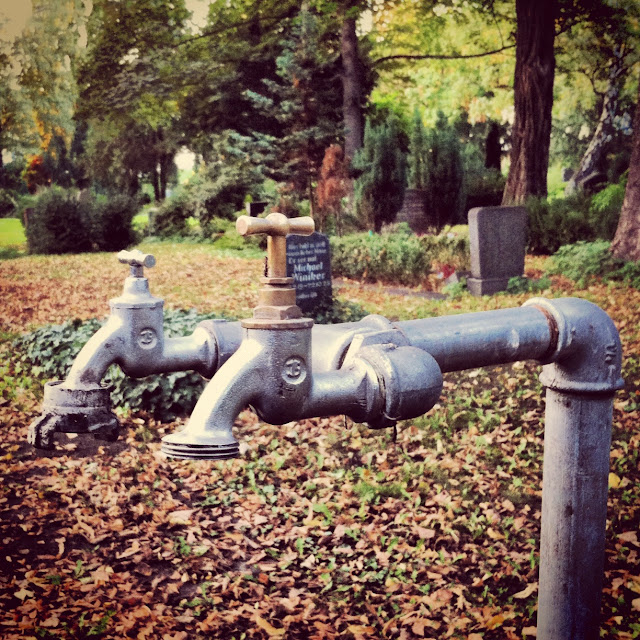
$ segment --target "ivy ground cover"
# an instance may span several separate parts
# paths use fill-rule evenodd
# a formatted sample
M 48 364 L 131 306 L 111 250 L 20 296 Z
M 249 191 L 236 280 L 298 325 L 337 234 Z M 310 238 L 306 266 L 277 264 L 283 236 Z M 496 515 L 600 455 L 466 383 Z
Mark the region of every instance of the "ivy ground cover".
M 271 427 L 246 410 L 235 425 L 244 457 L 219 463 L 164 460 L 159 454 L 160 438 L 185 420 L 163 423 L 141 412 L 122 413 L 123 434 L 117 443 L 102 443 L 80 436 L 59 436 L 56 452 L 42 454 L 25 443 L 28 425 L 39 413 L 43 380 L 22 362 L 12 345 L 16 336 L 46 324 L 107 315 L 107 300 L 119 294 L 126 271 L 111 254 L 23 258 L 0 261 L 0 349 L 0 637 L 5 638 L 249 638 L 407 638 L 511 639 L 535 637 L 544 401 L 534 362 L 447 375 L 440 403 L 425 417 L 399 425 L 397 433 L 373 431 L 338 417 Z M 555 275 L 545 296 L 580 295 L 600 305 L 612 315 L 623 337 L 625 387 L 615 402 L 601 636 L 609 638 L 634 638 L 640 636 L 640 584 L 639 547 L 640 471 L 638 465 L 640 293 L 625 286 L 596 283 L 582 289 Z M 254 303 L 262 262 L 217 254 L 203 245 L 152 246 L 159 265 L 148 273 L 153 293 L 165 298 L 167 306 L 244 317 Z M 528 296 L 461 297 L 441 302 L 350 286 L 340 296 L 395 320 L 516 306 Z M 540 275 L 543 259 L 527 259 L 528 274 Z

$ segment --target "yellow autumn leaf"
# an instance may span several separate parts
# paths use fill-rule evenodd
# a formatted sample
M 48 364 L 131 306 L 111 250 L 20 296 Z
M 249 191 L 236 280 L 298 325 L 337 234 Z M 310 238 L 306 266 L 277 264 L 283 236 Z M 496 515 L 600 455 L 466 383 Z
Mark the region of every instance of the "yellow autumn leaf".
M 255 619 L 256 624 L 262 629 L 271 637 L 284 636 L 286 630 L 282 629 L 278 629 L 273 626 L 266 620 L 260 616 L 256 616 Z
M 614 488 L 612 489 L 618 488 L 621 482 L 621 478 L 614 473 L 612 472 L 610 473 L 609 474 L 609 488 Z
M 523 590 L 513 595 L 514 598 L 523 599 L 528 597 L 536 591 L 539 583 L 535 582 L 530 584 Z

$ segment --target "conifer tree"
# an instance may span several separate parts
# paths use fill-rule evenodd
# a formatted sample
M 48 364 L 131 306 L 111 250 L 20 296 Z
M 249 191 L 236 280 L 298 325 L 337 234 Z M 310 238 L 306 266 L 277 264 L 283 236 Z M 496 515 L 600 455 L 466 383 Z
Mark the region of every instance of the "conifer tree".
M 424 188 L 427 192 L 427 213 L 438 231 L 446 224 L 458 221 L 462 216 L 462 208 L 464 204 L 464 179 L 461 146 L 454 130 L 448 123 L 444 114 L 440 112 L 435 126 L 428 135 L 427 146 L 427 157 Z
M 361 172 L 354 185 L 354 196 L 356 211 L 364 226 L 371 230 L 379 231 L 383 224 L 392 222 L 401 207 L 405 183 L 405 157 L 401 147 L 401 132 L 396 118 L 392 116 L 381 125 L 373 126 L 368 119 L 365 126 L 363 147 L 356 153 L 353 162 L 354 170 Z
M 410 188 L 424 190 L 427 179 L 427 164 L 428 142 L 426 129 L 425 129 L 419 109 L 417 107 L 414 111 L 410 136 L 408 162 L 408 183 Z

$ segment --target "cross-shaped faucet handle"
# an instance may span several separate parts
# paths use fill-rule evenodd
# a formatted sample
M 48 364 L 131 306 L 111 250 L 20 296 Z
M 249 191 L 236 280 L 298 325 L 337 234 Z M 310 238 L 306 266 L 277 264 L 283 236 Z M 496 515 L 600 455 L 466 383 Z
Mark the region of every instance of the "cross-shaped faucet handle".
M 131 276 L 138 277 L 143 277 L 143 267 L 152 268 L 156 263 L 156 258 L 151 254 L 146 254 L 139 250 L 137 249 L 131 251 L 123 250 L 119 252 L 117 256 L 120 263 L 129 264 Z
M 283 213 L 272 213 L 264 218 L 258 218 L 247 216 L 240 216 L 236 223 L 236 229 L 241 236 L 263 234 L 268 235 L 267 256 L 268 271 L 266 275 L 270 278 L 286 278 L 286 236 L 290 234 L 299 235 L 311 235 L 316 228 L 312 217 L 287 218 Z

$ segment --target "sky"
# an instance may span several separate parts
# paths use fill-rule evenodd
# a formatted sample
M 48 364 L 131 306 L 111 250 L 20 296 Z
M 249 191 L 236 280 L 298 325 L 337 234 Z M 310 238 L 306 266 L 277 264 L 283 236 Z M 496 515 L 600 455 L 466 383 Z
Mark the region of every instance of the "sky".
M 0 23 L 6 21 L 6 23 L 0 26 L 1 39 L 12 41 L 22 30 L 26 24 L 31 14 L 32 8 L 31 0 L 0 0 Z M 203 26 L 206 20 L 208 10 L 209 0 L 185 0 L 186 5 L 188 10 L 192 12 L 192 22 L 197 26 Z

